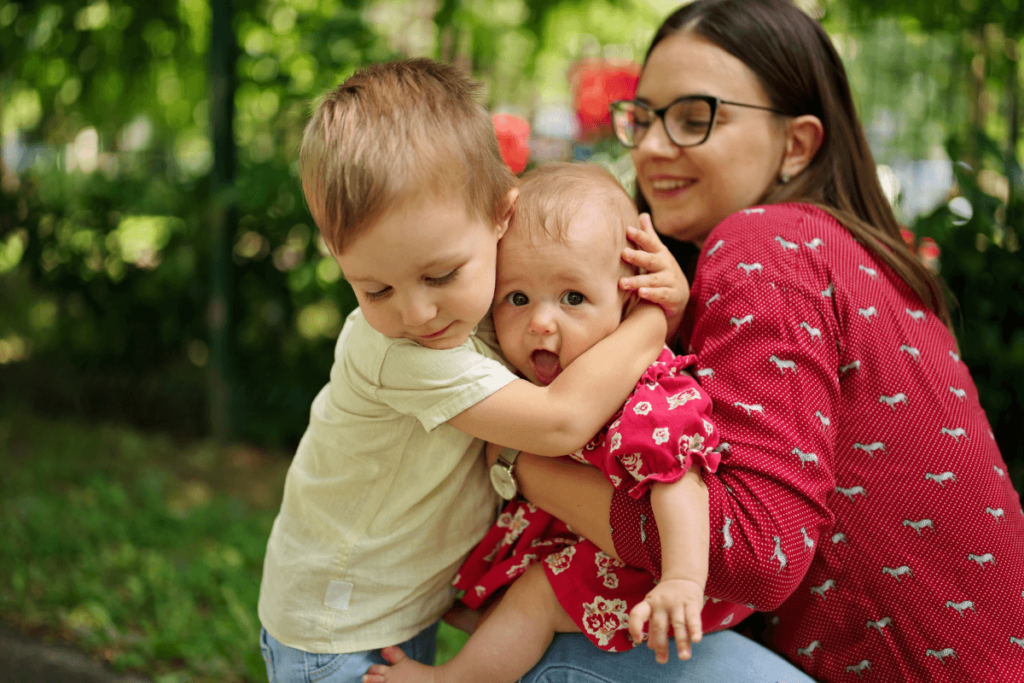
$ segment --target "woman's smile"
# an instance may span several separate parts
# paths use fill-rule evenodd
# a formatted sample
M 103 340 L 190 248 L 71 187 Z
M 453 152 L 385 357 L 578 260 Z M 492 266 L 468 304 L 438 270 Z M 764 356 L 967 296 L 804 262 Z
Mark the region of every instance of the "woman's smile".
M 650 184 L 654 194 L 667 197 L 690 187 L 697 182 L 692 179 L 684 179 L 658 176 L 651 179 Z

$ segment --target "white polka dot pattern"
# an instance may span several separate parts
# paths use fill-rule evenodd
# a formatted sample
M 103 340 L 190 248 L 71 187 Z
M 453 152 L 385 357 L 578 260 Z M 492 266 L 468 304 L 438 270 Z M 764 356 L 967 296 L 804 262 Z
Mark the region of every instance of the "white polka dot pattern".
M 979 403 L 977 391 L 946 327 L 895 274 L 826 213 L 809 205 L 779 205 L 735 214 L 715 229 L 704 246 L 685 323 L 703 387 L 712 397 L 724 458 L 717 474 L 705 476 L 711 496 L 711 571 L 707 591 L 712 596 L 773 612 L 774 642 L 784 654 L 820 681 L 909 681 L 1024 681 L 1024 513 Z M 649 501 L 630 501 L 617 493 L 610 514 L 616 546 L 624 560 L 634 563 L 653 553 Z M 645 543 L 636 530 L 641 513 L 647 521 Z

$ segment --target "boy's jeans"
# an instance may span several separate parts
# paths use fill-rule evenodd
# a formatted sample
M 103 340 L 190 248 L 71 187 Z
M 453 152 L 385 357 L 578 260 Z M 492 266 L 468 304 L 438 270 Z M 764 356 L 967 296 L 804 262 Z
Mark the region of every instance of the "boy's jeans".
M 375 664 L 388 664 L 381 656 L 379 649 L 352 653 L 332 654 L 309 653 L 283 645 L 263 629 L 261 635 L 261 647 L 270 683 L 359 683 L 369 667 Z M 413 638 L 398 645 L 409 657 L 425 664 L 433 664 L 438 623 L 434 623 Z

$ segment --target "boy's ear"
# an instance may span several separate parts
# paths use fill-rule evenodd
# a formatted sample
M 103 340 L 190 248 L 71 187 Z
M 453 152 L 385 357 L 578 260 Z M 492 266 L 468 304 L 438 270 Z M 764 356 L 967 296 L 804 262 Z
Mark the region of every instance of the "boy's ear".
M 509 226 L 511 218 L 514 212 L 514 208 L 520 194 L 518 188 L 511 188 L 506 197 L 506 209 L 497 226 L 497 236 L 499 240 L 503 237 Z

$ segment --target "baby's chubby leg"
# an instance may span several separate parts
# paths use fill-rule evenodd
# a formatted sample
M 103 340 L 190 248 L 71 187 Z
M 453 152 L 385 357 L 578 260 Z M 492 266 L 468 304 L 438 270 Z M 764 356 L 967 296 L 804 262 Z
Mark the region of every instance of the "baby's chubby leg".
M 385 648 L 382 653 L 392 666 L 374 665 L 363 678 L 364 683 L 514 683 L 541 659 L 556 632 L 578 632 L 578 628 L 560 606 L 541 565 L 535 563 L 508 590 L 494 611 L 483 621 L 458 655 L 450 661 L 438 667 L 429 667 L 408 659 L 398 647 Z

